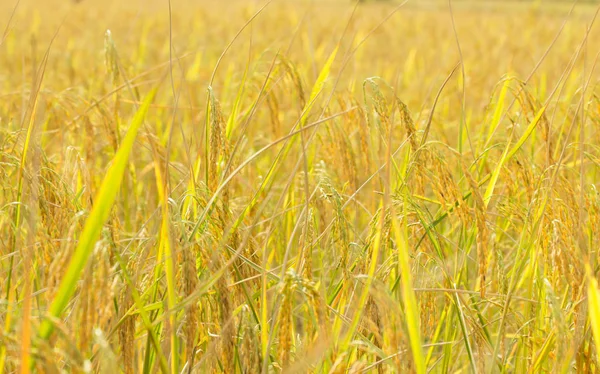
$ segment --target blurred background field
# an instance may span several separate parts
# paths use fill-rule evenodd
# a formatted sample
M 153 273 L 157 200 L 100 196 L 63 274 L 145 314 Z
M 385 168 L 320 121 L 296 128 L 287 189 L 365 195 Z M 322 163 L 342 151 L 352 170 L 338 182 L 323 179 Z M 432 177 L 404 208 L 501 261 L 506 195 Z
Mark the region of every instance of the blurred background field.
M 0 372 L 282 372 L 598 372 L 600 331 L 596 284 L 600 215 L 598 185 L 600 107 L 597 62 L 600 38 L 594 2 L 524 1 L 503 2 L 377 1 L 355 4 L 349 1 L 274 1 L 263 8 L 265 1 L 45 1 L 0 2 Z M 116 156 L 147 104 L 147 112 L 128 160 Z M 96 237 L 85 247 L 86 225 L 99 229 Z M 103 199 L 100 186 L 104 183 L 115 191 L 114 199 Z M 107 213 L 96 221 L 92 208 L 105 204 Z M 85 261 L 69 267 L 78 252 Z

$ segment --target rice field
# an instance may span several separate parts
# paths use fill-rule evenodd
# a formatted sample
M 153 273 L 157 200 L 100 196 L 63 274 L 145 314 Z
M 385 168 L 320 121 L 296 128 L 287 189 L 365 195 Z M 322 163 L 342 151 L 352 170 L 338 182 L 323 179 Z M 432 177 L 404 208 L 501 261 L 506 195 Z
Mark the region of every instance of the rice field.
M 0 373 L 595 373 L 600 372 L 600 261 L 600 94 L 598 5 L 591 2 L 493 1 L 198 0 L 6 1 L 0 4 Z

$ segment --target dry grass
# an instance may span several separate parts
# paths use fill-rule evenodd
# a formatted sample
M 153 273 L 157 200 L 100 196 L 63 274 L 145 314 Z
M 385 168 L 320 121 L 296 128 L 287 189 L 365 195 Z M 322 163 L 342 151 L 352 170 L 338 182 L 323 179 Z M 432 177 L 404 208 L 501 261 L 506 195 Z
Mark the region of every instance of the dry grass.
M 171 0 L 171 20 L 168 1 L 22 1 L 10 18 L 14 4 L 0 3 L 0 26 L 7 25 L 0 46 L 0 372 L 240 372 L 399 373 L 410 372 L 600 372 L 600 297 L 596 282 L 600 236 L 600 165 L 599 32 L 593 5 L 526 3 L 425 2 L 352 4 L 345 1 L 276 1 L 261 9 L 265 2 Z

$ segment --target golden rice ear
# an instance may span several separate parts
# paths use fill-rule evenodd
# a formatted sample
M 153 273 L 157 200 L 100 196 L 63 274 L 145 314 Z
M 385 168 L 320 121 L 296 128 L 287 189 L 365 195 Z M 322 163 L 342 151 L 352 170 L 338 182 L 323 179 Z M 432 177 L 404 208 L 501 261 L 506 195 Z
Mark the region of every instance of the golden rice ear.
M 234 335 L 236 330 L 235 321 L 232 313 L 233 309 L 232 301 L 229 295 L 229 291 L 225 283 L 225 278 L 222 277 L 217 283 L 217 289 L 219 301 L 220 334 L 220 353 L 221 363 L 225 372 L 233 372 L 234 368 L 234 359 L 233 361 L 235 346 Z
M 118 332 L 120 347 L 120 355 L 124 369 L 126 374 L 131 374 L 135 372 L 133 364 L 135 361 L 135 346 L 134 341 L 136 316 L 129 316 L 123 315 L 124 320 L 120 327 Z M 124 309 L 122 310 L 127 311 L 132 305 L 133 303 L 130 292 L 125 286 L 119 297 L 119 303 Z
M 225 121 L 219 102 L 215 97 L 212 89 L 209 88 L 208 93 L 209 107 L 209 112 L 208 116 L 210 125 L 210 140 L 208 143 L 209 154 L 208 165 L 208 177 L 207 184 L 210 190 L 214 191 L 217 187 L 220 169 L 220 163 L 224 154 L 225 142 L 225 138 L 224 134 L 225 128 Z
M 244 308 L 242 317 L 243 319 L 241 323 L 243 325 L 243 329 L 241 339 L 241 351 L 240 356 L 242 367 L 242 372 L 249 373 L 260 372 L 261 364 L 261 356 L 259 338 L 260 333 L 257 329 L 258 326 L 256 325 L 251 312 L 248 308 Z
M 463 172 L 467 180 L 474 198 L 477 230 L 476 239 L 477 253 L 479 264 L 478 269 L 480 294 L 481 298 L 485 298 L 486 290 L 486 284 L 488 248 L 488 244 L 489 236 L 486 219 L 487 212 L 487 208 L 480 191 L 478 184 L 474 179 L 465 162 L 461 157 L 460 161 Z
M 280 293 L 281 300 L 281 305 L 277 324 L 279 329 L 278 364 L 284 371 L 290 364 L 290 354 L 292 350 L 292 344 L 293 324 L 294 322 L 292 308 L 293 308 L 294 286 L 294 280 L 292 275 L 289 272 L 285 277 Z
M 107 29 L 105 33 L 104 46 L 105 60 L 105 64 L 108 75 L 111 77 L 113 84 L 116 84 L 119 78 L 120 74 L 118 63 L 118 59 L 117 54 L 116 47 L 113 39 L 111 30 Z

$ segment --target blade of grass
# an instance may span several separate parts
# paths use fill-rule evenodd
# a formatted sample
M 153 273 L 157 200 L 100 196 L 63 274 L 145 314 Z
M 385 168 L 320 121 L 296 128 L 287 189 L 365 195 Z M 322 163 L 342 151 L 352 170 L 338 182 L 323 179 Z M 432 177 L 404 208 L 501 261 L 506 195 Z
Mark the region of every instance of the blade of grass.
M 57 318 L 61 316 L 75 291 L 77 283 L 104 225 L 110 215 L 110 211 L 116 198 L 130 154 L 133 148 L 138 131 L 142 124 L 149 107 L 156 93 L 155 88 L 146 98 L 143 104 L 130 123 L 130 127 L 119 148 L 94 200 L 94 205 L 87 219 L 78 243 L 67 270 L 61 281 L 58 291 L 52 302 L 48 312 L 50 316 Z M 40 326 L 39 335 L 43 339 L 48 339 L 53 332 L 54 326 L 50 320 L 45 319 Z
M 509 150 L 511 143 L 511 139 L 510 137 L 500 160 L 492 173 L 492 176 L 490 182 L 487 187 L 484 196 L 484 202 L 487 206 L 493 194 L 495 187 L 497 181 L 502 168 L 506 162 L 508 162 L 519 150 L 535 130 L 542 116 L 546 112 L 547 105 L 544 105 L 537 113 L 536 115 L 529 125 L 524 133 L 510 151 Z
M 169 315 L 169 326 L 171 349 L 171 372 L 178 373 L 177 335 L 176 322 L 176 313 L 172 312 L 176 303 L 175 277 L 174 262 L 169 233 L 169 215 L 167 195 L 167 183 L 160 169 L 158 162 L 154 162 L 157 187 L 159 193 L 159 197 L 162 208 L 162 214 L 159 247 L 159 252 L 164 253 L 165 263 L 165 272 L 167 283 L 167 303 Z
M 467 327 L 459 296 L 456 292 L 453 296 L 456 304 L 457 315 L 459 322 L 461 331 L 463 335 L 463 339 L 468 356 L 471 367 L 473 374 L 478 372 L 475 362 L 467 328 Z
M 596 349 L 596 357 L 600 357 L 600 292 L 598 289 L 598 283 L 596 279 L 592 274 L 589 264 L 586 264 L 586 270 L 588 281 L 587 293 L 588 297 L 588 304 L 589 318 L 591 326 Z
M 546 362 L 549 354 L 550 354 L 556 340 L 556 334 L 553 330 L 547 337 L 542 346 L 538 354 L 538 355 L 528 373 L 533 373 L 543 371 L 542 365 Z
M 350 325 L 340 345 L 339 349 L 342 353 L 347 350 L 358 327 L 363 313 L 364 312 L 372 284 L 373 283 L 377 267 L 377 260 L 378 260 L 381 247 L 382 237 L 382 232 L 385 220 L 385 213 L 381 210 L 380 213 L 379 218 L 372 243 L 372 250 L 368 272 L 358 303 L 354 308 L 355 312 Z M 381 201 L 379 209 L 382 209 L 383 205 L 383 201 Z
M 417 374 L 422 374 L 426 373 L 425 359 L 423 354 L 420 330 L 420 315 L 412 283 L 411 269 L 410 269 L 408 248 L 408 229 L 406 217 L 407 204 L 404 204 L 404 217 L 401 225 L 396 215 L 392 214 L 392 223 L 398 251 L 398 259 L 401 271 L 402 297 L 404 305 L 411 349 Z

